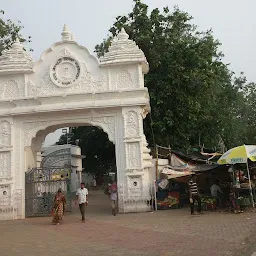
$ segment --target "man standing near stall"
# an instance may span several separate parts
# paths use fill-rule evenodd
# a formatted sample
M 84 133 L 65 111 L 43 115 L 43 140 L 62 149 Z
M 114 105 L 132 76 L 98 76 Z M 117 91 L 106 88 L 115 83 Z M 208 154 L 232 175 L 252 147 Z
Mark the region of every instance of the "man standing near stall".
M 197 212 L 200 213 L 201 213 L 201 198 L 199 193 L 198 186 L 196 180 L 196 175 L 194 174 L 193 173 L 191 179 L 188 184 L 189 186 L 190 205 L 191 211 L 191 215 L 194 215 L 194 206 L 196 200 L 198 204 Z

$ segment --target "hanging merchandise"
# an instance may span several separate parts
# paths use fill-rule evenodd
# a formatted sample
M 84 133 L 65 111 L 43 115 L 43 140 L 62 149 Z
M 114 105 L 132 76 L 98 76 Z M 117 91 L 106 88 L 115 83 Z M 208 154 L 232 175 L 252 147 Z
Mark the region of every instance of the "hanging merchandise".
M 164 179 L 159 182 L 161 183 L 158 183 L 158 186 L 162 189 L 166 189 L 168 187 L 169 183 L 167 179 Z
M 254 145 L 245 145 L 237 147 L 236 147 L 229 150 L 225 153 L 222 156 L 218 161 L 218 163 L 223 165 L 228 164 L 237 164 L 241 163 L 246 164 L 246 169 L 247 167 L 249 185 L 250 195 L 253 207 L 255 206 L 254 199 L 252 191 L 252 187 L 249 168 L 248 162 L 248 158 L 249 159 L 254 162 L 256 161 L 256 146 Z M 235 182 L 237 183 L 237 177 L 236 175 L 235 178 Z M 240 182 L 239 181 L 239 185 L 237 184 L 235 185 L 240 187 Z M 239 180 L 239 175 L 238 178 Z

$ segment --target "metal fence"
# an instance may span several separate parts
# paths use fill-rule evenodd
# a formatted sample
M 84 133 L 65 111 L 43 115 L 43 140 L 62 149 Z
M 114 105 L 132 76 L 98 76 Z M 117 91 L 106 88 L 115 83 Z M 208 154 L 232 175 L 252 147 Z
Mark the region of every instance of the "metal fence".
M 12 190 L 10 194 L 4 193 L 0 195 L 0 221 L 7 220 L 12 220 L 21 219 L 22 217 L 22 191 L 21 189 Z
M 61 189 L 65 195 L 67 203 L 66 207 L 66 211 L 71 211 L 72 205 L 71 190 L 70 192 L 71 184 L 71 177 L 70 170 L 66 168 L 36 168 L 31 170 L 30 172 L 26 173 L 26 180 L 25 187 L 26 185 L 25 201 L 26 217 L 41 216 L 46 216 L 50 214 L 53 204 L 54 198 L 58 190 Z
M 118 186 L 118 204 L 119 212 L 122 213 L 127 213 L 148 211 L 152 211 L 156 209 L 155 204 L 156 206 L 156 192 L 155 183 L 154 183 L 147 185 L 139 185 L 135 183 L 130 185 L 123 183 L 119 183 Z

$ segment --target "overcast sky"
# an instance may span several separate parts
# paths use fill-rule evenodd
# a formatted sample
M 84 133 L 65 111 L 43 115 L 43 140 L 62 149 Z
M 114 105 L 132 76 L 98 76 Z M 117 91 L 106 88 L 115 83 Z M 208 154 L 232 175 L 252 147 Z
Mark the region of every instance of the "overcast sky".
M 96 44 L 101 43 L 103 38 L 107 36 L 109 27 L 113 24 L 115 17 L 119 15 L 124 15 L 132 10 L 133 0 L 59 0 L 0 0 L 0 6 L 5 12 L 4 18 L 9 18 L 13 20 L 20 20 L 24 26 L 23 34 L 26 36 L 32 36 L 32 42 L 30 46 L 34 51 L 32 54 L 35 59 L 38 59 L 42 52 L 49 47 L 55 42 L 60 40 L 63 26 L 66 23 L 74 34 L 78 42 L 86 47 L 92 52 Z M 221 41 L 222 45 L 221 49 L 225 55 L 225 62 L 231 64 L 231 69 L 238 74 L 243 70 L 249 81 L 256 81 L 255 63 L 256 55 L 256 15 L 255 17 L 256 4 L 256 0 L 159 0 L 143 0 L 151 9 L 156 7 L 161 8 L 165 6 L 172 7 L 177 4 L 181 9 L 186 11 L 194 17 L 194 23 L 198 25 L 201 30 L 212 28 L 215 36 Z M 57 134 L 48 136 L 46 144 L 50 144 L 54 142 L 60 133 L 59 131 Z

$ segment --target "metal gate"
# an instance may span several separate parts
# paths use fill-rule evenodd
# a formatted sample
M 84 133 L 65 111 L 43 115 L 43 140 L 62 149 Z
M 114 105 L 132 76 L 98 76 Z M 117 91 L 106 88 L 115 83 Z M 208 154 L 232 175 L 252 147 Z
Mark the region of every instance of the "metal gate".
M 64 168 L 54 168 L 37 168 L 33 169 L 26 173 L 25 180 L 25 209 L 26 217 L 39 216 L 45 216 L 49 215 L 52 209 L 54 197 L 59 189 L 61 189 L 65 195 L 67 203 L 66 207 L 66 211 L 71 211 L 72 203 L 71 182 L 71 173 L 70 169 Z

